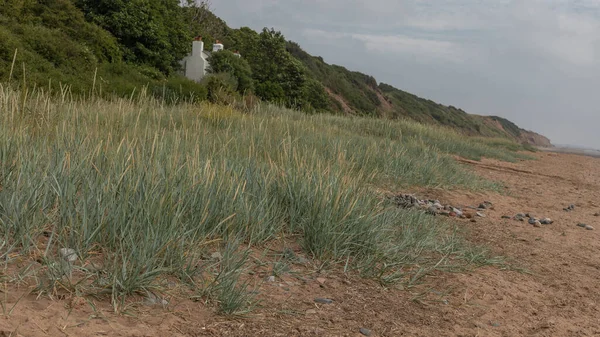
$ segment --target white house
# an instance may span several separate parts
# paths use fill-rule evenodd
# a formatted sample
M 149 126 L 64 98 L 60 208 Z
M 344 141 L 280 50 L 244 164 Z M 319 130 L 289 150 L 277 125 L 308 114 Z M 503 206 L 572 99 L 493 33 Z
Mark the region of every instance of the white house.
M 192 43 L 192 53 L 186 57 L 181 61 L 183 73 L 184 76 L 189 79 L 197 82 L 201 81 L 203 77 L 207 74 L 207 71 L 210 67 L 208 60 L 208 57 L 212 54 L 204 50 L 204 43 L 201 37 L 196 37 Z M 224 45 L 218 39 L 215 44 L 214 43 L 212 53 L 224 50 Z M 236 50 L 235 55 L 241 58 L 241 56 Z

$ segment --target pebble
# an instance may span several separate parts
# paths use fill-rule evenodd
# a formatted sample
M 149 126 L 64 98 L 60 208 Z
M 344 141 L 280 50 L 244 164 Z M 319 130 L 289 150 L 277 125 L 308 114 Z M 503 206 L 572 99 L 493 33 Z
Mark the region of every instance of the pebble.
M 323 284 L 327 281 L 326 280 L 325 278 L 319 278 L 321 277 L 317 278 L 316 277 L 317 282 L 321 284 Z
M 268 276 L 266 279 L 267 282 L 275 282 L 276 280 L 275 276 L 271 275 L 273 276 Z
M 461 216 L 463 215 L 463 212 L 460 210 L 456 208 L 452 208 L 452 210 L 456 215 L 460 217 Z
M 529 218 L 528 223 L 532 225 L 533 225 L 535 224 L 537 220 L 534 218 Z
M 488 206 L 484 203 L 483 203 L 479 205 L 478 208 L 483 209 L 487 209 Z
M 486 217 L 485 214 L 481 213 L 482 212 L 478 212 L 475 214 L 479 217 L 485 218 Z
M 437 202 L 433 204 L 433 207 L 438 208 L 436 209 L 440 209 L 445 208 L 438 202 Z
M 533 226 L 538 228 L 542 226 L 541 225 L 540 221 L 538 221 L 536 220 L 533 224 Z
M 145 299 L 145 304 L 150 306 L 157 305 L 167 306 L 169 302 L 166 300 L 158 297 L 152 293 L 148 293 L 147 297 Z
M 317 303 L 324 304 L 329 304 L 333 303 L 333 300 L 326 298 L 316 298 L 313 300 Z
M 360 330 L 359 330 L 362 335 L 366 336 L 370 336 L 372 335 L 372 331 L 368 329 L 364 328 L 360 328 Z
M 311 263 L 309 262 L 311 261 L 306 258 L 301 256 L 297 256 L 296 261 L 295 259 L 294 263 L 302 265 L 305 265 Z
M 540 219 L 540 223 L 546 225 L 554 223 L 552 222 L 554 221 L 549 218 L 545 218 L 541 220 Z
M 74 249 L 68 248 L 61 248 L 59 251 L 60 255 L 63 259 L 64 260 L 68 262 L 72 262 L 76 261 L 78 257 Z
M 500 218 L 504 219 L 511 219 L 511 217 L 506 215 L 505 215 Z
M 432 206 L 428 208 L 427 213 L 431 215 L 437 215 L 438 213 L 438 208 L 437 208 L 433 206 Z
M 583 223 L 578 223 L 577 226 L 585 228 L 587 225 Z
M 594 227 L 590 226 L 591 225 L 586 225 L 585 228 L 587 230 L 594 230 Z

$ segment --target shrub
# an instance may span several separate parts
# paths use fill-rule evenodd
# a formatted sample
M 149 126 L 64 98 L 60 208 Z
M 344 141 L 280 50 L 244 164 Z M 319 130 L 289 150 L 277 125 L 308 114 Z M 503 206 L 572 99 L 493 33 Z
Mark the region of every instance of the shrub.
M 208 60 L 212 73 L 230 73 L 236 81 L 237 91 L 242 94 L 252 92 L 253 88 L 252 71 L 247 61 L 244 59 L 235 55 L 229 51 L 220 51 L 222 52 L 212 53 Z
M 237 85 L 237 79 L 230 74 L 226 73 L 219 73 L 217 74 L 212 74 L 203 78 L 201 83 L 206 86 L 207 92 L 207 97 L 210 102 L 220 104 L 231 104 L 235 101 Z

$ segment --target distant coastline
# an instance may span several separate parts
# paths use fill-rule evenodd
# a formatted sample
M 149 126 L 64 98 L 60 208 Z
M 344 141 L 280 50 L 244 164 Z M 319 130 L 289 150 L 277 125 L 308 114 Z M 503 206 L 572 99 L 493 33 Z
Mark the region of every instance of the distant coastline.
M 574 154 L 595 157 L 600 159 L 600 150 L 595 149 L 591 148 L 582 147 L 569 145 L 556 145 L 553 147 L 538 147 L 538 150 L 549 152 Z

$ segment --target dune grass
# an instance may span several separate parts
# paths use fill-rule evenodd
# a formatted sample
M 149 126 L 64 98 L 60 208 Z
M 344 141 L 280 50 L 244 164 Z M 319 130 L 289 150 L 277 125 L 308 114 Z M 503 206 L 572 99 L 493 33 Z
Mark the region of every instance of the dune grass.
M 386 284 L 403 281 L 414 282 L 433 269 L 448 270 L 473 263 L 483 263 L 481 249 L 467 245 L 452 225 L 419 212 L 408 212 L 391 207 L 376 191 L 417 186 L 478 190 L 499 188 L 497 184 L 478 177 L 454 161 L 449 153 L 475 159 L 485 156 L 511 161 L 521 156 L 505 147 L 465 138 L 449 130 L 405 122 L 321 115 L 312 116 L 261 104 L 246 114 L 224 106 L 183 104 L 170 106 L 141 94 L 132 99 L 73 99 L 66 93 L 56 96 L 39 91 L 25 92 L 6 86 L 0 88 L 0 257 L 9 263 L 17 256 L 40 256 L 36 277 L 40 291 L 50 292 L 59 284 L 83 294 L 108 295 L 116 305 L 129 295 L 160 289 L 161 277 L 177 277 L 203 296 L 210 294 L 226 314 L 247 310 L 247 285 L 240 278 L 247 251 L 276 238 L 295 237 L 308 257 L 341 265 Z M 78 260 L 73 267 L 81 276 L 77 282 L 67 276 L 57 250 L 65 247 L 76 249 Z M 211 249 L 222 249 L 225 257 L 220 266 L 209 267 Z M 239 242 L 242 256 L 232 256 L 232 242 Z

